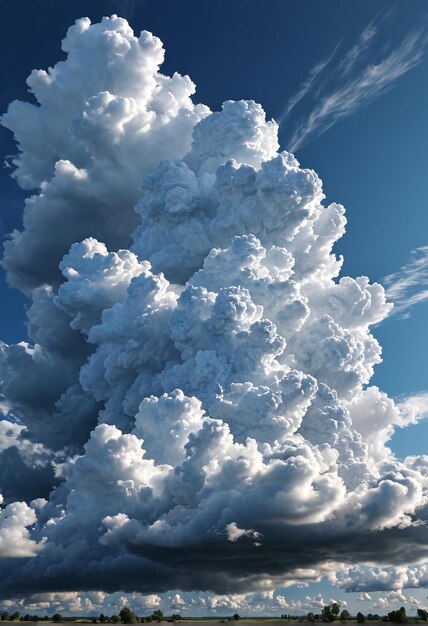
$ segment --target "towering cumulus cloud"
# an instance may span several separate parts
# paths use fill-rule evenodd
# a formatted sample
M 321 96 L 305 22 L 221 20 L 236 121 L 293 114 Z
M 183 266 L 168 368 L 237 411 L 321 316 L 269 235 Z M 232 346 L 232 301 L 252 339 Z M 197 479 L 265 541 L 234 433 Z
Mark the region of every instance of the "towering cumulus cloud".
M 218 113 L 192 103 L 193 84 L 187 76 L 166 77 L 158 71 L 164 54 L 159 40 L 145 31 L 136 39 L 127 22 L 113 15 L 92 26 L 87 18 L 76 21 L 62 44 L 68 58 L 48 71 L 34 71 L 27 82 L 38 104 L 13 102 L 2 120 L 19 142 L 14 174 L 21 187 L 37 190 L 26 202 L 23 232 L 14 232 L 6 243 L 3 263 L 11 283 L 32 297 L 27 319 L 31 342 L 1 346 L 0 484 L 4 500 L 0 516 L 0 589 L 4 597 L 15 594 L 86 590 L 160 592 L 170 589 L 203 589 L 221 593 L 271 589 L 289 580 L 304 580 L 351 570 L 355 564 L 396 565 L 428 560 L 427 509 L 428 464 L 425 456 L 398 460 L 386 445 L 394 430 L 416 419 L 375 387 L 367 386 L 382 352 L 369 328 L 390 312 L 382 287 L 364 278 L 339 277 L 342 262 L 331 249 L 346 227 L 343 206 L 325 203 L 320 178 L 286 152 L 278 152 L 277 126 L 255 102 L 226 102 Z

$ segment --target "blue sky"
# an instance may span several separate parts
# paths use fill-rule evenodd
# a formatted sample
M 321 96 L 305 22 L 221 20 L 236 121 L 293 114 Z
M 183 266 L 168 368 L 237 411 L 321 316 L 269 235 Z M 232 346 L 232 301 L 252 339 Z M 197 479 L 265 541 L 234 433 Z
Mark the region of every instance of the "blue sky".
M 215 2 L 149 1 L 72 0 L 36 2 L 17 0 L 6 4 L 6 18 L 0 24 L 0 71 L 2 78 L 0 109 L 3 113 L 11 99 L 28 99 L 24 81 L 33 68 L 46 68 L 61 59 L 59 43 L 71 22 L 86 15 L 94 22 L 113 12 L 127 18 L 136 32 L 144 28 L 159 36 L 167 50 L 162 72 L 189 74 L 198 87 L 193 101 L 207 104 L 214 111 L 226 100 L 252 99 L 262 104 L 268 118 L 278 118 L 316 66 L 331 57 L 320 79 L 280 125 L 280 147 L 287 148 L 300 120 L 309 117 L 320 97 L 342 86 L 340 73 L 334 71 L 371 24 L 377 29 L 362 65 L 386 57 L 390 50 L 397 49 L 409 34 L 417 32 L 421 38 L 415 49 L 422 54 L 420 62 L 397 79 L 390 90 L 335 123 L 318 137 L 316 131 L 295 153 L 303 167 L 311 167 L 321 176 L 328 202 L 341 202 L 346 208 L 347 232 L 335 248 L 345 259 L 343 273 L 353 277 L 366 274 L 373 282 L 396 272 L 408 262 L 412 250 L 427 245 L 428 205 L 427 151 L 428 139 L 428 52 L 422 55 L 428 22 L 427 3 L 423 0 L 399 0 L 393 4 L 388 0 L 301 0 L 297 2 L 274 0 L 219 0 Z M 426 360 L 428 337 L 426 330 L 428 302 L 422 301 L 402 315 L 390 316 L 373 330 L 383 349 L 383 363 L 377 366 L 372 382 L 394 398 L 428 390 Z M 0 337 L 10 343 L 25 339 L 25 297 L 7 287 L 3 271 L 0 277 Z M 1 235 L 21 226 L 24 193 L 9 176 L 9 169 L 0 171 Z M 427 453 L 428 419 L 395 434 L 391 446 L 398 456 Z M 320 593 L 326 598 L 346 595 L 324 582 L 292 589 L 295 600 Z M 0 127 L 0 150 L 3 156 L 16 152 L 11 132 Z M 353 607 L 368 610 L 371 602 L 356 602 L 354 593 L 347 598 Z M 413 595 L 425 599 L 426 590 L 416 590 Z M 349 71 L 357 76 L 357 65 Z M 381 594 L 371 594 L 374 602 Z

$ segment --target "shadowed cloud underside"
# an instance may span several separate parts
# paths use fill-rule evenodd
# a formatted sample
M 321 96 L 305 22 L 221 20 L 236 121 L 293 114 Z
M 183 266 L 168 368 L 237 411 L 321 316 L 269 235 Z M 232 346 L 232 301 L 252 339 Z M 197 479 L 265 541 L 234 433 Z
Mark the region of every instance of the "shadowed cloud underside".
M 347 589 L 362 576 L 359 564 L 402 567 L 428 559 L 426 519 L 428 460 L 424 455 L 398 460 L 387 446 L 395 428 L 417 422 L 425 413 L 419 402 L 397 404 L 369 382 L 382 352 L 369 327 L 385 318 L 391 309 L 381 285 L 340 275 L 342 261 L 332 249 L 345 230 L 345 210 L 340 204 L 326 204 L 320 179 L 313 170 L 303 169 L 292 154 L 279 150 L 276 122 L 266 120 L 262 107 L 252 101 L 226 102 L 218 113 L 193 103 L 194 83 L 186 76 L 160 74 L 163 52 L 160 40 L 144 30 L 137 39 L 125 20 L 112 16 L 93 26 L 86 17 L 75 22 L 62 44 L 68 57 L 47 72 L 34 70 L 27 83 L 39 104 L 13 102 L 1 122 L 14 133 L 19 146 L 14 175 L 21 187 L 36 191 L 26 202 L 23 231 L 15 231 L 6 243 L 3 263 L 10 283 L 31 297 L 27 326 L 32 343 L 0 344 L 1 409 L 4 417 L 0 424 L 0 488 L 4 498 L 0 517 L 1 595 L 83 590 L 161 592 L 173 589 L 242 593 L 329 576 Z

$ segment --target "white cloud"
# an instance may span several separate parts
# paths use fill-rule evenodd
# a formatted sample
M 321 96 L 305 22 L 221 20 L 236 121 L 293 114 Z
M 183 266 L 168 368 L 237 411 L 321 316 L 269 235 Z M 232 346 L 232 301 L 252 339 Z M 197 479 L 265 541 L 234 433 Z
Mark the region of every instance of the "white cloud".
M 415 424 L 428 416 L 428 393 L 423 392 L 401 397 L 397 399 L 397 404 L 400 414 L 401 419 L 398 423 L 399 426 L 404 427 L 411 424 Z
M 358 601 L 369 601 L 373 598 L 366 592 L 364 592 L 360 594 L 359 595 L 357 598 Z
M 311 91 L 318 82 L 322 76 L 324 71 L 330 64 L 340 46 L 340 43 L 335 47 L 330 55 L 318 63 L 311 69 L 307 78 L 301 85 L 295 95 L 291 97 L 287 104 L 279 116 L 277 116 L 277 122 L 281 125 L 287 118 L 291 112 L 306 95 L 311 92 Z
M 170 599 L 170 607 L 173 609 L 183 610 L 186 606 L 186 602 L 181 596 L 178 592 Z
M 37 518 L 34 509 L 30 507 L 24 502 L 14 502 L 0 509 L 0 557 L 5 559 L 12 558 L 33 557 L 42 549 L 44 541 L 42 540 L 38 543 L 32 539 L 29 527 L 35 523 Z M 2 500 L 0 496 L 0 505 Z
M 11 281 L 30 293 L 29 342 L 0 348 L 1 403 L 13 414 L 1 428 L 1 483 L 7 502 L 4 515 L 5 550 L 11 526 L 26 559 L 0 569 L 0 591 L 4 596 L 87 592 L 64 600 L 69 611 L 88 612 L 101 605 L 111 613 L 131 599 L 142 612 L 159 605 L 164 592 L 175 608 L 191 606 L 190 590 L 210 590 L 199 602 L 209 610 L 261 611 L 282 602 L 298 612 L 323 606 L 323 596 L 296 601 L 272 590 L 329 576 L 362 559 L 383 566 L 386 559 L 408 564 L 428 557 L 419 517 L 425 521 L 428 498 L 428 465 L 424 456 L 397 460 L 386 445 L 394 429 L 420 419 L 422 398 L 395 403 L 376 388 L 367 386 L 382 352 L 370 329 L 390 313 L 383 288 L 364 277 L 339 277 L 342 265 L 332 248 L 345 231 L 345 209 L 336 203 L 325 205 L 321 179 L 287 152 L 278 152 L 277 126 L 255 102 L 226 102 L 218 113 L 192 103 L 193 83 L 185 76 L 166 77 L 157 71 L 163 55 L 160 41 L 145 31 L 136 39 L 126 21 L 113 17 L 93 26 L 85 18 L 70 29 L 63 45 L 68 58 L 47 73 L 33 73 L 30 83 L 41 106 L 13 104 L 4 120 L 20 142 L 16 176 L 21 185 L 41 188 L 26 207 L 23 233 L 16 233 L 7 245 L 5 263 Z M 23 462 L 43 450 L 45 465 L 54 465 L 57 476 L 29 481 L 39 497 L 49 495 L 48 503 L 20 504 L 10 470 L 10 449 Z M 95 582 L 107 597 L 91 596 Z
M 125 19 L 113 16 L 93 25 L 88 18 L 82 18 L 70 27 L 61 45 L 68 58 L 47 71 L 34 69 L 27 82 L 38 104 L 14 101 L 1 119 L 3 125 L 13 131 L 21 150 L 13 160 L 15 167 L 14 176 L 23 188 L 41 190 L 27 201 L 22 232 L 15 231 L 5 245 L 4 265 L 10 282 L 27 291 L 42 284 L 60 280 L 58 273 L 59 263 L 72 244 L 92 235 L 116 248 L 129 246 L 129 237 L 137 222 L 133 208 L 138 198 L 141 178 L 163 158 L 182 158 L 190 146 L 192 129 L 196 122 L 208 114 L 209 108 L 193 104 L 191 97 L 196 88 L 188 76 L 165 76 L 158 71 L 165 55 L 160 40 L 144 30 L 137 38 Z
M 226 529 L 227 537 L 228 541 L 234 542 L 241 538 L 245 536 L 254 539 L 261 539 L 261 534 L 256 531 L 252 529 L 244 529 L 238 528 L 235 522 L 232 522 L 226 525 Z
M 290 100 L 278 119 L 287 133 L 287 148 L 294 152 L 310 141 L 323 133 L 339 121 L 351 115 L 383 94 L 393 87 L 399 78 L 413 68 L 422 60 L 426 45 L 426 34 L 424 28 L 410 32 L 396 47 L 386 51 L 382 47 L 380 54 L 373 49 L 379 33 L 380 28 L 375 19 L 363 30 L 357 42 L 347 52 L 343 52 L 340 60 L 333 66 L 333 60 L 342 45 L 342 40 L 326 60 L 316 64 L 296 94 Z M 294 122 L 291 118 L 296 106 L 302 99 L 306 102 L 306 112 Z M 310 97 L 314 98 L 312 103 L 307 102 Z
M 347 572 L 339 573 L 335 579 L 334 584 L 340 588 L 346 589 L 349 592 L 362 592 L 358 598 L 362 600 L 370 600 L 368 592 L 376 591 L 389 592 L 383 596 L 389 600 L 399 598 L 403 595 L 402 590 L 408 588 L 425 588 L 428 581 L 428 566 L 425 562 L 420 564 L 410 566 L 404 565 L 400 565 L 393 567 L 373 567 L 362 565 L 349 568 Z
M 410 310 L 417 304 L 425 301 L 428 297 L 428 246 L 414 249 L 411 254 L 410 261 L 396 272 L 387 276 L 382 279 L 382 283 L 385 284 L 388 300 L 394 304 L 394 308 L 391 314 L 400 314 L 406 316 L 410 315 Z

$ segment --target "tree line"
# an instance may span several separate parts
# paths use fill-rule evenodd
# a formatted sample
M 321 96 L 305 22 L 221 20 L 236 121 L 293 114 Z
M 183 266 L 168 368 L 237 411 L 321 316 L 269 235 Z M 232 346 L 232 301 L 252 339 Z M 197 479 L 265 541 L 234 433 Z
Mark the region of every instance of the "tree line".
M 21 615 L 20 611 L 15 611 L 14 613 L 10 613 L 7 611 L 0 611 L 0 617 L 1 621 L 17 621 L 26 622 L 33 621 L 31 622 L 46 621 L 52 621 L 56 623 L 61 622 L 61 616 L 57 613 L 50 617 L 46 615 L 42 617 L 35 615 L 26 614 L 22 616 Z
M 179 614 L 174 614 L 170 617 L 165 617 L 161 609 L 153 611 L 149 616 L 137 617 L 136 613 L 128 607 L 123 607 L 119 613 L 109 616 L 101 613 L 98 619 L 92 618 L 93 623 L 133 624 L 140 623 L 163 622 L 161 621 L 176 622 L 182 618 Z M 312 622 L 321 621 L 330 623 L 339 620 L 344 623 L 351 619 L 351 615 L 347 609 L 340 610 L 340 605 L 334 602 L 324 606 L 321 613 L 317 613 L 309 612 L 306 617 L 307 621 Z M 404 606 L 398 609 L 391 611 L 386 615 L 381 616 L 375 612 L 375 614 L 369 613 L 365 615 L 360 612 L 357 613 L 356 618 L 357 623 L 364 623 L 367 621 L 379 621 L 400 624 L 409 623 Z M 18 610 L 13 613 L 6 611 L 0 611 L 0 621 L 23 621 L 27 622 L 50 621 L 57 623 L 62 622 L 62 617 L 59 613 L 55 613 L 51 618 L 46 615 L 43 618 L 36 615 L 25 614 L 23 617 Z M 417 615 L 420 621 L 428 622 L 428 611 L 424 609 L 417 609 Z M 302 620 L 301 616 L 296 616 L 281 614 L 281 619 L 298 619 Z M 241 618 L 236 612 L 231 619 L 237 621 Z
M 312 622 L 318 621 L 329 622 L 333 622 L 338 619 L 343 623 L 349 621 L 351 617 L 350 613 L 344 608 L 341 612 L 339 603 L 332 603 L 328 605 L 325 605 L 320 614 L 318 613 L 309 612 L 306 617 L 307 621 Z M 400 624 L 408 623 L 409 619 L 406 614 L 405 606 L 398 609 L 390 611 L 387 615 L 382 615 L 369 613 L 366 615 L 360 612 L 357 613 L 356 618 L 357 623 L 364 623 L 367 621 L 376 621 Z M 424 609 L 417 609 L 417 616 L 421 621 L 428 622 L 428 611 Z M 285 614 L 280 616 L 286 618 Z

